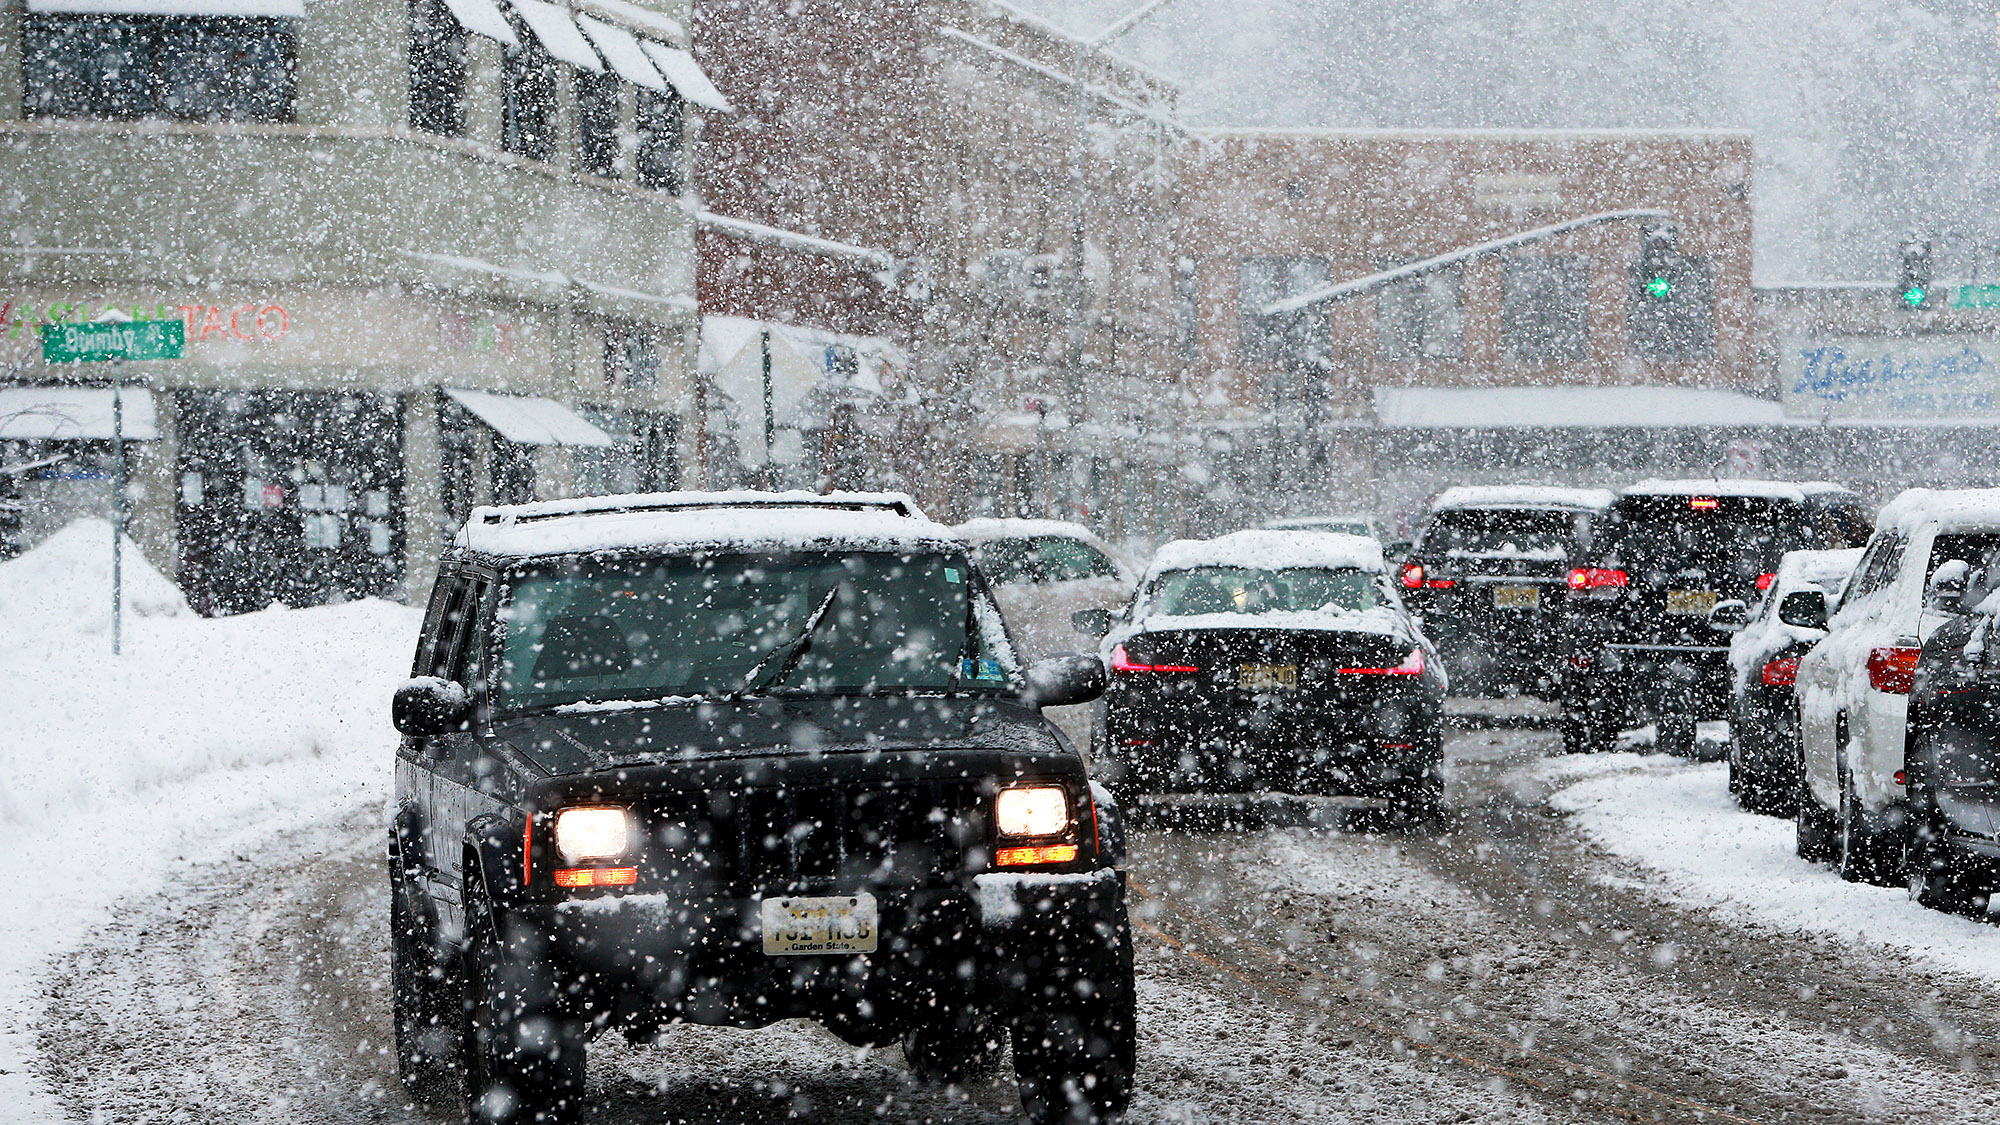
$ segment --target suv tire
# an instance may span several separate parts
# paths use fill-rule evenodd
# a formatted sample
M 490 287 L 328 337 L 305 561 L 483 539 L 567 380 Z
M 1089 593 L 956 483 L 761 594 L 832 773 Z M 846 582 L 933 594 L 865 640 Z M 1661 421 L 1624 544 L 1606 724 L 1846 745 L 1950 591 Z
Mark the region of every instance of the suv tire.
M 1026 1115 L 1034 1125 L 1097 1125 L 1118 1119 L 1129 1105 L 1136 1067 L 1136 1002 L 1132 973 L 1132 951 L 1129 931 L 1121 927 L 1117 947 L 1090 997 L 1072 997 L 1066 1004 L 1019 1016 L 1011 1029 L 1018 1092 Z
M 556 1009 L 557 990 L 544 958 L 523 956 L 503 942 L 494 913 L 481 892 L 469 886 L 465 895 L 467 938 L 464 954 L 463 1095 L 466 1119 L 472 1125 L 549 1125 L 576 1120 L 584 1089 L 586 1036 L 580 1022 L 566 1018 Z
M 1606 753 L 1613 749 L 1615 734 L 1608 724 L 1600 721 L 1590 705 L 1593 701 L 1585 694 L 1573 707 L 1566 697 L 1560 722 L 1564 752 L 1571 754 L 1587 754 Z
M 1844 775 L 1842 784 L 1841 805 L 1836 817 L 1837 841 L 1837 870 L 1844 880 L 1882 886 L 1894 886 L 1901 882 L 1902 848 L 1891 834 L 1875 830 L 1868 822 L 1867 815 L 1853 789 L 1851 775 Z
M 1800 858 L 1816 863 L 1827 863 L 1834 859 L 1838 839 L 1835 817 L 1821 806 L 1802 775 L 1798 782 L 1798 792 L 1795 803 L 1796 842 L 1795 851 Z
M 1002 1029 L 996 1028 L 969 997 L 957 997 L 948 1005 L 941 1004 L 932 1011 L 933 1018 L 912 1026 L 904 1035 L 902 1042 L 906 1059 L 913 1073 L 921 1080 L 957 1084 L 990 1076 L 997 1067 L 1004 1042 Z
M 415 891 L 400 870 L 400 861 L 391 860 L 390 958 L 395 1049 L 399 1080 L 415 1094 L 448 1076 L 456 1062 L 458 1023 L 449 988 L 430 953 L 425 921 L 413 898 Z

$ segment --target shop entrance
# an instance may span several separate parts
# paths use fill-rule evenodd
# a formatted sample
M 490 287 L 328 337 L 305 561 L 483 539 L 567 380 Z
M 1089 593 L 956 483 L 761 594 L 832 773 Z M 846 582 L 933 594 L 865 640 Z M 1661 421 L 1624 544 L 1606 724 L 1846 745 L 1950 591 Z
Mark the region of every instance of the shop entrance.
M 282 391 L 187 391 L 177 395 L 179 441 L 177 514 L 181 583 L 192 606 L 210 616 L 259 610 L 274 602 L 302 606 L 393 594 L 402 585 L 404 546 L 404 460 L 399 398 L 389 395 Z

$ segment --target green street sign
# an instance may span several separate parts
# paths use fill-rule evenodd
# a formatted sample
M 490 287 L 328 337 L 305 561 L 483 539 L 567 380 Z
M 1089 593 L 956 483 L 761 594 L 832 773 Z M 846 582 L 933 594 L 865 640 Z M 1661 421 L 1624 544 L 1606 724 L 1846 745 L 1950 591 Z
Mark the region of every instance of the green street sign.
M 48 364 L 121 360 L 177 359 L 182 357 L 185 344 L 185 324 L 179 319 L 135 321 L 103 321 L 47 324 L 41 327 L 42 359 Z

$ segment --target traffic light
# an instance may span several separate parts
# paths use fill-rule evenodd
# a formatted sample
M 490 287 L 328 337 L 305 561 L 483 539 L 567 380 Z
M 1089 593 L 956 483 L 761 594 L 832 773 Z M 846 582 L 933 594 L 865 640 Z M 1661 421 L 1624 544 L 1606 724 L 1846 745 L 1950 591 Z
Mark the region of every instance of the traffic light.
M 1684 253 L 1678 248 L 1675 224 L 1662 222 L 1642 228 L 1638 258 L 1631 265 L 1627 327 L 1632 355 L 1652 359 L 1697 359 L 1711 354 L 1714 345 L 1713 276 L 1708 258 Z
M 1932 244 L 1928 239 L 1910 238 L 1901 245 L 1901 276 L 1897 292 L 1899 303 L 1913 309 L 1929 308 L 1936 303 L 1936 293 L 1932 281 L 1933 255 Z
M 1659 302 L 1669 301 L 1675 296 L 1676 286 L 1675 269 L 1679 257 L 1675 249 L 1676 231 L 1671 223 L 1646 227 L 1641 234 L 1641 252 L 1638 270 L 1640 291 L 1649 299 Z

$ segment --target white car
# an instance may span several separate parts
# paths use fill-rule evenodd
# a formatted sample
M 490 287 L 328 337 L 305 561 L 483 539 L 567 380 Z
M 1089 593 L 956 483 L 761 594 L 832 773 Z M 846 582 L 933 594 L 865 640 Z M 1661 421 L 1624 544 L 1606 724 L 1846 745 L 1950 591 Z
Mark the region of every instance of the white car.
M 1802 780 L 1797 813 L 1797 850 L 1803 858 L 1834 862 L 1845 879 L 1886 884 L 1901 883 L 1906 827 L 1905 755 L 1908 699 L 1924 639 L 1959 612 L 1968 573 L 2000 562 L 2000 489 L 1948 491 L 1907 489 L 1877 515 L 1876 530 L 1827 624 L 1828 635 L 1803 658 L 1798 673 L 1801 725 Z
M 1272 520 L 1260 525 L 1265 530 L 1300 530 L 1363 536 L 1386 543 L 1383 527 L 1374 517 L 1365 513 L 1344 513 L 1324 516 L 1298 516 Z
M 1072 615 L 1083 610 L 1121 611 L 1137 585 L 1138 574 L 1085 526 L 1067 521 L 1008 518 L 980 518 L 959 525 L 953 530 L 970 544 L 974 562 L 989 583 L 1026 661 L 1060 651 L 1094 651 L 1101 636 L 1079 634 Z

